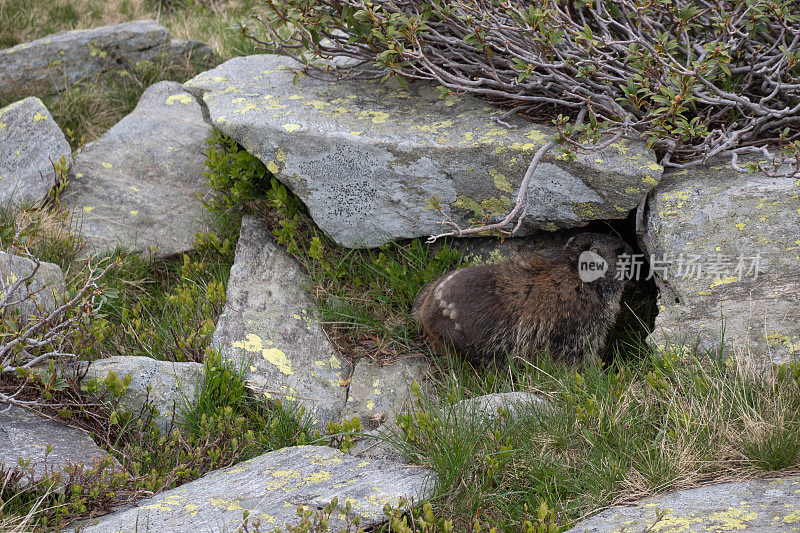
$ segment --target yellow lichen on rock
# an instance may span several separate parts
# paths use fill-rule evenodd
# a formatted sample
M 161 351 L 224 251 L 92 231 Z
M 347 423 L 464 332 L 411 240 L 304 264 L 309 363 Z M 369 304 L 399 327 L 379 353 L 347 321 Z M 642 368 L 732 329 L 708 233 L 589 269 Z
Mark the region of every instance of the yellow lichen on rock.
M 367 119 L 371 118 L 371 122 L 375 124 L 382 124 L 386 122 L 390 115 L 388 113 L 377 111 L 364 111 L 358 114 L 359 118 L 363 118 Z
M 415 124 L 411 126 L 411 130 L 417 130 L 430 133 L 438 133 L 440 129 L 451 128 L 453 127 L 453 120 L 448 119 L 443 121 L 436 122 L 432 124 L 421 125 Z
M 769 345 L 785 347 L 788 351 L 790 353 L 800 352 L 800 339 L 793 341 L 792 338 L 787 335 L 777 332 L 779 331 L 771 330 L 765 337 Z
M 730 275 L 728 276 L 724 276 L 716 279 L 710 284 L 709 288 L 713 288 L 722 285 L 733 283 L 740 281 L 740 276 Z
M 262 354 L 265 359 L 277 367 L 283 374 L 288 375 L 294 374 L 292 367 L 291 362 L 283 351 L 277 348 L 263 349 Z
M 245 509 L 234 501 L 220 498 L 210 498 L 209 503 L 213 506 L 218 508 L 222 508 L 228 511 L 241 511 Z
M 237 348 L 250 352 L 260 353 L 263 358 L 278 368 L 283 374 L 288 375 L 294 374 L 292 367 L 291 362 L 283 351 L 277 348 L 264 348 L 265 343 L 268 346 L 274 344 L 271 340 L 265 342 L 257 335 L 249 333 L 245 339 L 233 343 L 233 347 Z
M 190 104 L 193 99 L 190 95 L 186 94 L 174 94 L 176 95 L 171 95 L 166 98 L 166 105 L 174 105 L 175 103 L 186 104 Z
M 489 172 L 493 179 L 494 184 L 497 189 L 503 192 L 512 193 L 513 189 L 507 177 L 494 168 L 490 168 Z
M 524 135 L 530 139 L 534 142 L 540 144 L 544 144 L 548 139 L 548 135 L 542 131 L 538 129 L 533 129 Z

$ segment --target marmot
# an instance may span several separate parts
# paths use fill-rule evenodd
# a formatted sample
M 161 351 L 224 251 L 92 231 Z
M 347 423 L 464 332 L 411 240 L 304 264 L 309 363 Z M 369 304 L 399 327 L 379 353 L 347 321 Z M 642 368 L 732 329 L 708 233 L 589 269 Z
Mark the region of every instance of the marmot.
M 605 345 L 607 334 L 620 308 L 620 300 L 626 280 L 617 278 L 618 255 L 633 253 L 631 247 L 617 237 L 594 233 L 583 233 L 571 237 L 557 256 L 548 257 L 535 253 L 523 254 L 500 264 L 472 266 L 450 272 L 424 287 L 417 295 L 412 314 L 428 339 L 441 350 L 449 345 L 472 362 L 484 363 L 496 358 L 515 357 L 529 358 L 547 349 L 554 360 L 570 364 L 598 362 L 598 353 Z M 597 254 L 608 264 L 605 273 L 597 273 L 598 278 L 588 282 L 585 268 L 579 276 L 579 259 L 594 259 L 602 265 Z

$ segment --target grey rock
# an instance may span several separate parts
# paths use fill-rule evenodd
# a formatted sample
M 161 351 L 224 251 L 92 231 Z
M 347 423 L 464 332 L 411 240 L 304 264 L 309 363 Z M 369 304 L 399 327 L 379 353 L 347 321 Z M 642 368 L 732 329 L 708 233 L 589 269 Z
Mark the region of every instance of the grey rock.
M 32 317 L 40 317 L 55 310 L 66 291 L 65 277 L 61 268 L 55 264 L 39 261 L 38 269 L 34 260 L 0 251 L 0 301 L 7 298 L 4 308 L 16 310 L 26 321 Z M 24 279 L 31 276 L 27 281 L 14 288 L 17 281 Z
M 773 479 L 726 483 L 684 490 L 642 500 L 635 505 L 614 507 L 576 525 L 567 533 L 630 533 L 646 531 L 699 533 L 704 532 L 737 531 L 753 533 L 780 533 L 800 530 L 800 478 L 794 476 Z M 657 512 L 664 512 L 663 516 L 658 520 Z
M 90 380 L 95 378 L 98 388 L 94 396 L 100 398 L 107 390 L 104 381 L 112 371 L 122 380 L 129 373 L 131 380 L 120 401 L 120 406 L 124 411 L 135 413 L 143 412 L 146 404 L 159 410 L 154 420 L 163 433 L 169 433 L 173 428 L 174 423 L 181 423 L 181 410 L 188 408 L 196 401 L 198 391 L 203 382 L 204 368 L 201 363 L 159 361 L 143 356 L 116 356 L 92 362 L 86 371 L 81 381 L 81 386 L 85 391 Z M 82 363 L 82 370 L 86 368 L 86 363 Z
M 513 416 L 533 411 L 538 415 L 543 415 L 552 412 L 553 407 L 543 398 L 535 394 L 520 392 L 509 392 L 505 393 L 493 393 L 460 401 L 442 411 L 453 413 L 459 417 L 471 418 L 476 416 L 490 422 L 497 418 L 503 409 Z
M 241 524 L 243 510 L 249 510 L 250 523 L 260 519 L 262 531 L 297 523 L 297 508 L 302 505 L 314 510 L 322 507 L 336 497 L 341 505 L 351 502 L 353 514 L 362 518 L 362 527 L 382 522 L 385 518 L 382 509 L 388 503 L 396 506 L 401 497 L 418 501 L 430 494 L 431 483 L 425 483 L 430 473 L 423 468 L 400 465 L 382 461 L 370 461 L 351 457 L 328 447 L 302 446 L 274 451 L 225 469 L 220 470 L 144 501 L 137 508 L 105 516 L 81 531 L 85 533 L 109 533 L 135 531 L 182 533 L 237 531 Z M 344 525 L 341 514 L 336 514 L 331 521 L 332 531 L 338 531 Z
M 54 182 L 54 164 L 64 158 L 65 169 L 71 162 L 71 149 L 62 131 L 54 121 L 48 110 L 38 98 L 29 97 L 0 109 L 0 206 L 13 207 L 23 203 L 34 203 L 44 199 Z
M 722 341 L 738 357 L 756 362 L 785 362 L 800 355 L 800 308 L 797 304 L 800 286 L 800 181 L 796 178 L 771 178 L 761 175 L 736 173 L 727 161 L 716 161 L 706 166 L 667 174 L 654 191 L 649 206 L 646 233 L 643 238 L 647 253 L 664 264 L 657 265 L 656 272 L 663 281 L 658 301 L 659 311 L 650 340 L 661 348 L 689 349 L 697 343 L 703 348 L 717 348 Z M 747 270 L 757 265 L 758 277 Z M 692 265 L 701 265 L 702 275 Z
M 429 362 L 421 358 L 407 358 L 399 359 L 391 364 L 382 366 L 370 362 L 363 357 L 355 364 L 348 391 L 348 395 L 343 418 L 358 417 L 363 427 L 367 429 L 375 429 L 381 424 L 396 417 L 410 400 L 410 387 L 413 382 L 421 383 L 425 378 L 430 366 Z
M 50 35 L 34 41 L 20 44 L 0 51 L 0 94 L 55 93 L 75 84 L 96 77 L 99 73 L 112 70 L 134 69 L 139 62 L 178 59 L 207 54 L 209 50 L 206 44 L 176 40 L 170 42 L 168 30 L 153 20 L 140 20 L 86 30 L 73 30 Z
M 207 230 L 206 213 L 199 197 L 210 191 L 205 183 L 206 140 L 212 129 L 203 121 L 201 109 L 193 97 L 174 82 L 160 82 L 147 89 L 134 110 L 95 142 L 76 155 L 70 174 L 70 184 L 62 195 L 62 204 L 72 211 L 81 224 L 81 234 L 87 241 L 86 254 L 101 253 L 119 244 L 143 253 L 155 245 L 157 259 L 192 250 L 195 233 Z
M 64 467 L 82 465 L 87 469 L 96 467 L 98 462 L 109 457 L 108 453 L 98 447 L 86 432 L 21 408 L 0 403 L 0 463 L 7 469 L 12 469 L 18 466 L 19 458 L 29 462 L 33 469 L 34 479 L 38 480 L 50 474 L 64 474 Z M 119 464 L 112 458 L 112 467 L 121 470 Z M 47 453 L 48 446 L 53 448 Z
M 138 61 L 151 59 L 160 52 L 168 37 L 168 30 L 153 20 L 142 20 L 87 30 L 77 30 L 62 32 L 0 51 L 0 93 L 44 91 L 54 93 L 106 70 L 121 66 L 132 67 Z
M 371 247 L 396 239 L 424 236 L 442 231 L 442 214 L 425 208 L 432 195 L 440 199 L 445 214 L 464 227 L 482 210 L 495 217 L 511 208 L 513 196 L 535 151 L 555 134 L 554 128 L 534 125 L 516 117 L 508 119 L 516 129 L 502 127 L 491 120 L 504 112 L 468 96 L 441 95 L 432 85 L 415 81 L 407 91 L 394 83 L 347 81 L 330 83 L 306 77 L 293 84 L 295 62 L 279 56 L 260 55 L 233 59 L 188 81 L 184 86 L 204 102 L 214 126 L 238 141 L 304 201 L 316 223 L 340 244 L 350 247 Z M 539 167 L 530 187 L 531 202 L 524 230 L 579 227 L 594 219 L 623 218 L 660 179 L 662 169 L 642 142 L 623 140 L 593 154 L 579 155 L 577 162 L 569 162 L 551 153 Z
M 214 332 L 212 342 L 226 360 L 233 361 L 237 368 L 246 368 L 249 386 L 269 397 L 283 397 L 304 404 L 319 426 L 324 427 L 328 420 L 339 420 L 346 398 L 346 382 L 350 364 L 340 359 L 314 315 L 314 302 L 306 291 L 310 281 L 296 261 L 272 241 L 262 221 L 247 215 L 243 220 L 227 290 L 225 305 Z

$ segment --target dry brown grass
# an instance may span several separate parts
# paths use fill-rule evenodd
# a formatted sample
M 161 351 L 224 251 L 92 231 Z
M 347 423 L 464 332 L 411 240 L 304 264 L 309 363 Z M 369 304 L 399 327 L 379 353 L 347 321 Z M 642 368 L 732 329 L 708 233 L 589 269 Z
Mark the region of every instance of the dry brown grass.
M 80 247 L 79 239 L 76 235 L 76 226 L 73 221 L 65 211 L 57 209 L 27 209 L 19 208 L 14 210 L 0 209 L 0 227 L 5 228 L 0 241 L 0 247 L 10 253 L 30 252 L 34 256 L 43 261 L 55 263 L 61 266 L 68 279 L 73 273 L 71 269 L 72 263 L 78 252 Z
M 0 498 L 0 532 L 5 533 L 28 533 L 34 531 L 33 524 L 35 514 L 42 506 L 47 496 L 41 496 L 30 506 L 28 512 L 21 516 L 16 514 L 4 513 L 4 509 L 11 503 Z M 4 476 L 0 478 L 0 495 L 4 495 L 8 487 L 9 481 L 8 477 Z M 15 497 L 11 496 L 12 500 Z
M 17 0 L 0 0 L 0 18 L 3 22 L 3 36 L 0 46 L 8 46 L 9 42 L 19 43 L 33 40 L 54 32 L 90 28 L 144 18 L 153 18 L 158 15 L 147 0 L 42 0 L 29 2 Z
M 254 52 L 253 43 L 235 30 L 236 22 L 247 20 L 256 0 L 128 0 L 30 0 L 0 0 L 0 49 L 40 38 L 60 31 L 91 28 L 148 18 L 155 19 L 169 29 L 172 37 L 207 42 L 221 60 Z M 187 60 L 182 66 L 171 59 L 154 65 L 146 71 L 132 72 L 119 71 L 103 74 L 94 79 L 69 87 L 56 95 L 33 93 L 42 99 L 65 134 L 73 149 L 98 138 L 133 109 L 144 90 L 156 82 L 166 80 L 183 82 L 213 65 L 201 64 Z M 32 94 L 7 94 L 0 94 L 0 107 Z
M 250 0 L 229 0 L 228 2 L 208 2 L 208 10 L 204 16 L 186 16 L 185 12 L 175 11 L 170 11 L 161 14 L 160 21 L 171 31 L 173 38 L 201 40 L 209 44 L 220 57 L 224 58 L 249 52 L 253 50 L 251 42 L 239 36 L 233 28 L 240 21 L 247 21 L 252 8 L 257 2 Z M 136 0 L 140 2 L 147 0 Z
M 135 20 L 149 18 L 157 20 L 170 30 L 172 37 L 190 40 L 201 40 L 212 46 L 217 54 L 224 58 L 234 55 L 238 49 L 251 49 L 244 39 L 239 39 L 231 28 L 237 21 L 246 20 L 251 9 L 257 2 L 250 0 L 237 0 L 196 2 L 194 6 L 166 8 L 157 0 L 31 0 L 0 0 L 0 48 L 12 46 L 19 43 L 33 40 L 61 31 L 92 28 Z

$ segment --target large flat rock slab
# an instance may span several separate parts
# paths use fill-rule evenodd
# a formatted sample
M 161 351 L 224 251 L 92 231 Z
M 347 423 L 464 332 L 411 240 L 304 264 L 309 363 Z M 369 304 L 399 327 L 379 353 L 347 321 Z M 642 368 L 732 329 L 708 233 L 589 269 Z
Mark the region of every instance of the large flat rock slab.
M 362 527 L 384 521 L 383 506 L 389 503 L 396 507 L 401 497 L 418 501 L 429 494 L 428 471 L 419 467 L 410 467 L 384 461 L 371 461 L 351 457 L 331 448 L 314 446 L 301 446 L 274 451 L 225 469 L 217 471 L 140 503 L 139 507 L 103 517 L 95 524 L 81 530 L 85 533 L 107 533 L 145 531 L 152 533 L 183 533 L 237 531 L 241 525 L 243 509 L 249 511 L 250 523 L 260 519 L 262 532 L 297 523 L 297 508 L 302 505 L 317 510 L 337 497 L 340 505 L 351 502 L 353 513 L 362 518 Z M 341 513 L 332 516 L 331 525 L 333 531 L 343 524 Z
M 212 129 L 203 119 L 201 108 L 192 96 L 174 82 L 160 82 L 147 89 L 132 112 L 76 156 L 70 174 L 70 184 L 62 196 L 62 204 L 71 210 L 80 222 L 82 235 L 87 241 L 86 254 L 101 253 L 119 244 L 142 253 L 155 246 L 157 259 L 192 250 L 195 233 L 207 229 L 206 213 L 198 196 L 206 194 L 209 190 L 205 182 L 206 140 Z
M 226 360 L 232 361 L 236 367 L 247 369 L 249 386 L 269 397 L 282 397 L 302 403 L 318 424 L 324 428 L 328 420 L 338 421 L 346 400 L 346 380 L 349 375 L 349 364 L 340 358 L 314 315 L 314 302 L 308 293 L 309 279 L 295 260 L 272 241 L 263 222 L 249 215 L 243 221 L 228 284 L 225 305 L 211 341 Z
M 654 191 L 650 203 L 644 240 L 648 254 L 657 260 L 656 271 L 664 282 L 659 297 L 659 310 L 651 340 L 657 345 L 714 348 L 722 342 L 735 353 L 761 361 L 781 363 L 800 356 L 800 230 L 800 181 L 796 178 L 771 178 L 756 174 L 741 174 L 732 169 L 727 161 L 717 161 L 707 166 L 668 174 Z
M 5 412 L 6 404 L 0 403 L 0 462 L 7 470 L 17 467 L 20 458 L 31 463 L 36 481 L 50 474 L 64 474 L 64 468 L 70 465 L 82 465 L 86 468 L 94 468 L 99 461 L 109 457 L 108 453 L 98 447 L 87 433 L 81 430 L 44 417 L 19 407 L 11 406 L 10 410 Z M 48 445 L 52 450 L 47 453 Z M 113 465 L 120 466 L 114 460 Z
M 157 409 L 158 413 L 154 420 L 164 434 L 170 432 L 173 426 L 182 422 L 182 411 L 194 404 L 200 387 L 204 378 L 204 367 L 202 363 L 160 361 L 144 356 L 116 356 L 91 362 L 87 371 L 84 363 L 81 364 L 81 387 L 85 390 L 88 386 L 90 380 L 95 379 L 98 386 L 95 396 L 100 397 L 108 390 L 103 381 L 113 372 L 120 380 L 131 375 L 131 381 L 121 398 L 117 408 L 135 414 L 142 412 L 148 405 Z M 109 398 L 104 399 L 110 402 Z
M 54 182 L 54 163 L 58 163 L 63 156 L 65 166 L 70 163 L 71 149 L 64 135 L 45 106 L 38 98 L 28 97 L 0 109 L 0 206 L 16 206 L 22 203 L 35 203 L 45 198 Z
M 794 477 L 727 483 L 684 490 L 643 500 L 632 506 L 614 507 L 576 525 L 567 533 L 614 533 L 651 531 L 661 533 L 689 533 L 735 531 L 747 533 L 783 533 L 800 531 L 800 477 Z M 658 512 L 664 512 L 663 516 L 658 520 Z
M 535 125 L 513 116 L 509 121 L 516 129 L 503 127 L 491 120 L 504 112 L 468 96 L 442 95 L 430 84 L 415 81 L 407 90 L 392 82 L 360 81 L 326 82 L 304 77 L 295 84 L 291 68 L 299 65 L 275 54 L 235 58 L 190 80 L 184 86 L 205 103 L 213 124 L 262 160 L 273 173 L 305 202 L 314 221 L 340 244 L 350 247 L 373 247 L 395 239 L 425 236 L 442 232 L 442 214 L 425 208 L 432 196 L 440 198 L 444 213 L 465 228 L 476 214 L 502 215 L 510 210 L 516 190 L 535 151 L 555 134 L 555 128 Z M 530 185 L 530 205 L 525 230 L 582 226 L 594 219 L 623 218 L 658 181 L 662 170 L 643 143 L 623 140 L 595 153 L 580 156 L 572 163 L 551 153 L 539 167 Z
M 169 31 L 154 20 L 139 20 L 94 29 L 65 31 L 12 47 L 0 51 L 0 93 L 11 94 L 42 94 L 55 93 L 82 81 L 96 77 L 101 72 L 117 69 L 130 69 L 142 61 L 151 61 L 162 55 L 177 58 L 191 56 L 207 61 L 212 53 L 208 46 L 193 41 L 169 40 Z

